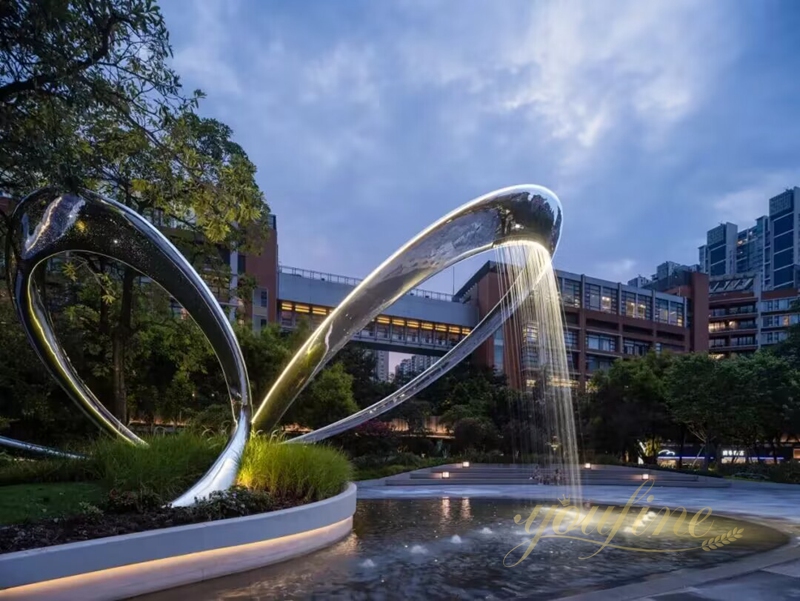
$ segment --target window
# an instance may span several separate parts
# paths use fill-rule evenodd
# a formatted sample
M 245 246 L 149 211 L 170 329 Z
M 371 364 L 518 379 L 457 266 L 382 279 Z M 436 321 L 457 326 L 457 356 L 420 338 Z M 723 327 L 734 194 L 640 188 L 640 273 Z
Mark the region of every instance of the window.
M 260 306 L 265 308 L 268 307 L 268 290 L 264 289 L 260 291 Z
M 564 278 L 561 292 L 562 302 L 565 306 L 576 307 L 580 307 L 580 282 L 577 281 Z
M 578 344 L 578 336 L 576 331 L 570 330 L 566 330 L 564 334 L 565 342 L 565 346 L 568 348 L 577 348 Z
M 777 240 L 780 235 L 791 231 L 793 223 L 792 215 L 786 215 L 773 221 L 773 233 L 777 244 Z
M 592 284 L 585 284 L 585 291 L 584 308 L 595 310 L 601 310 L 601 290 L 600 286 Z
M 613 358 L 607 357 L 599 357 L 591 355 L 587 355 L 586 360 L 586 370 L 588 373 L 592 373 L 603 370 L 608 370 L 611 366 L 614 360 Z
M 787 339 L 788 333 L 784 331 L 776 331 L 774 332 L 765 332 L 761 334 L 761 342 L 765 345 L 776 344 Z
M 787 233 L 782 235 L 775 237 L 774 246 L 774 253 L 776 254 L 789 249 L 793 247 L 793 237 L 792 233 Z
M 624 315 L 631 317 L 638 317 L 637 310 L 637 295 L 634 293 L 626 291 L 622 291 L 622 300 Z
M 731 337 L 730 342 L 730 346 L 752 346 L 756 344 L 755 336 L 740 336 L 738 337 Z
M 609 313 L 618 313 L 618 297 L 617 290 L 606 287 L 602 287 L 601 298 L 601 311 Z
M 788 310 L 792 304 L 796 299 L 794 298 L 782 298 L 784 299 L 779 299 L 764 301 L 762 301 L 761 306 L 761 311 L 766 312 Z
M 774 288 L 787 287 L 787 285 L 791 285 L 793 282 L 793 273 L 791 267 L 780 269 L 781 270 L 776 269 L 774 273 L 774 279 L 773 286 Z M 788 251 L 785 255 L 789 256 L 792 254 Z
M 659 322 L 668 323 L 669 317 L 669 301 L 664 299 L 656 298 L 656 316 L 655 320 Z
M 591 334 L 586 336 L 586 348 L 590 350 L 596 350 L 606 352 L 616 352 L 617 348 L 617 343 L 616 338 L 609 336 Z
M 266 327 L 267 325 L 267 319 L 262 318 L 261 320 L 260 318 L 260 328 L 262 329 Z
M 709 253 L 710 259 L 710 264 L 715 264 L 724 261 L 725 255 L 725 247 L 721 246 L 711 250 L 710 255 Z
M 723 338 L 712 338 L 714 339 L 710 339 L 709 344 L 711 348 L 722 347 L 727 346 L 727 340 Z
M 728 330 L 726 322 L 709 322 L 709 332 L 712 333 Z
M 246 256 L 241 253 L 237 253 L 237 273 L 242 274 L 246 272 Z
M 646 342 L 628 339 L 624 339 L 623 344 L 623 350 L 624 354 L 629 355 L 640 355 L 638 356 L 646 355 L 649 350 L 650 344 Z
M 674 325 L 683 326 L 683 304 L 675 301 L 669 301 L 669 323 Z
M 787 250 L 779 253 L 776 252 L 774 256 L 774 265 L 775 271 L 793 264 L 792 263 L 793 254 L 791 250 Z
M 503 373 L 504 369 L 503 361 L 504 359 L 504 347 L 503 330 L 501 326 L 495 333 L 493 337 L 494 351 L 494 369 L 499 373 Z

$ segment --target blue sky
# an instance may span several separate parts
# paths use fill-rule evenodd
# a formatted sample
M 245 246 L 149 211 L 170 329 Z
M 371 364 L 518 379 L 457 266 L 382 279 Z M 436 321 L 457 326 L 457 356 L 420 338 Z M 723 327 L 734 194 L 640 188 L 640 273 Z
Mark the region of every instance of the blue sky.
M 227 122 L 258 168 L 258 181 L 278 219 L 281 263 L 353 276 L 365 276 L 397 248 L 432 221 L 475 196 L 510 184 L 537 183 L 555 190 L 564 205 L 565 225 L 555 267 L 615 280 L 650 274 L 663 259 L 694 263 L 707 229 L 727 219 L 745 226 L 765 211 L 767 198 L 800 182 L 800 4 L 791 0 L 684 1 L 384 0 L 291 1 L 253 0 L 161 0 L 175 51 L 174 63 L 185 85 L 208 93 L 200 112 Z M 450 291 L 453 273 L 433 279 L 426 287 Z M 477 267 L 474 263 L 455 268 L 456 287 Z

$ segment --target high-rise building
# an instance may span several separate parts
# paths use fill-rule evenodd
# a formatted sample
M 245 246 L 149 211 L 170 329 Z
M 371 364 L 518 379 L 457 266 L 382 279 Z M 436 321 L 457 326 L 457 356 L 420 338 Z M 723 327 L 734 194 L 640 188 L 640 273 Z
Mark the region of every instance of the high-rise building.
M 409 376 L 421 373 L 434 364 L 440 357 L 425 355 L 413 355 L 410 357 L 402 360 L 397 366 L 395 370 L 395 378 Z
M 374 376 L 377 380 L 384 382 L 389 382 L 389 351 L 379 350 L 372 351 L 376 361 Z
M 800 217 L 800 188 L 795 187 L 773 197 L 769 201 L 769 214 L 764 246 L 764 289 L 783 289 L 800 287 Z
M 765 215 L 756 219 L 756 225 L 747 229 L 738 232 L 737 237 L 736 262 L 736 274 L 757 273 L 762 273 L 764 261 L 764 251 L 765 235 L 768 228 L 768 219 Z
M 699 261 L 700 271 L 712 277 L 717 276 L 734 275 L 736 271 L 738 233 L 736 224 L 730 223 L 724 223 L 708 231 L 706 244 L 699 248 Z

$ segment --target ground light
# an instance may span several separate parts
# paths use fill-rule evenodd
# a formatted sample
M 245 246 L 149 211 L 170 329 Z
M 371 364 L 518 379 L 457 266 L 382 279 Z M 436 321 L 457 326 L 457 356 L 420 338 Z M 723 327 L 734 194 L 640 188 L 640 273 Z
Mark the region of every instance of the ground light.
M 465 468 L 471 467 L 470 466 L 470 462 L 468 461 L 463 461 L 462 463 L 462 467 Z
M 445 479 L 446 479 L 450 477 L 450 475 L 449 471 L 443 471 L 441 477 Z

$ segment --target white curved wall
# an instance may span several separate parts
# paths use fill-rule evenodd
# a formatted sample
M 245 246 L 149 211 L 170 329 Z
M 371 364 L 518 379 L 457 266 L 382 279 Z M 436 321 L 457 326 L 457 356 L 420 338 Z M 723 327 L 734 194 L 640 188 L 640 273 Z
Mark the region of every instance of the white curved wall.
M 344 493 L 320 502 L 264 514 L 125 535 L 0 555 L 0 599 L 31 600 L 117 600 L 261 567 L 303 555 L 330 545 L 350 534 L 356 503 L 356 485 L 350 484 Z

